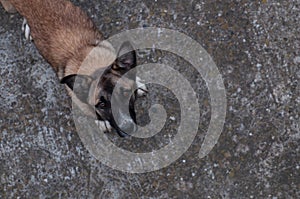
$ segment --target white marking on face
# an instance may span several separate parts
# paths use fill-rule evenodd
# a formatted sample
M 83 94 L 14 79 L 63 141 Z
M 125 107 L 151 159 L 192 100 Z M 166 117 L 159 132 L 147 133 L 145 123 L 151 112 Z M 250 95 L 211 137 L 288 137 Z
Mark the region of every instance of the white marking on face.
M 138 89 L 137 91 L 137 95 L 139 96 L 143 96 L 147 94 L 148 93 L 148 89 L 147 87 L 143 82 L 140 77 L 136 77 L 136 84 Z

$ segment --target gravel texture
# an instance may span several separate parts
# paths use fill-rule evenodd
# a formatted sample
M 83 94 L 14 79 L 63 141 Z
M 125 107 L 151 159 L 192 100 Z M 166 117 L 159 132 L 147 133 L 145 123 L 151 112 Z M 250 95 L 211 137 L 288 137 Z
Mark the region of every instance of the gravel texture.
M 200 43 L 212 57 L 223 78 L 227 95 L 227 116 L 222 133 L 214 149 L 205 158 L 199 159 L 198 153 L 208 127 L 211 115 L 209 94 L 204 80 L 188 66 L 187 62 L 172 54 L 158 50 L 139 54 L 139 62 L 165 63 L 172 66 L 183 74 L 197 92 L 201 112 L 198 133 L 189 150 L 174 163 L 160 170 L 147 173 L 131 174 L 112 169 L 93 157 L 84 145 L 77 133 L 72 116 L 72 103 L 50 66 L 41 57 L 32 43 L 26 41 L 21 31 L 22 18 L 18 14 L 10 15 L 0 8 L 0 198 L 239 198 L 300 198 L 300 132 L 299 128 L 300 98 L 300 0 L 283 1 L 267 0 L 248 1 L 244 0 L 201 0 L 170 0 L 144 0 L 126 1 L 116 0 L 86 1 L 72 1 L 85 10 L 107 37 L 128 29 L 146 27 L 156 27 L 173 29 L 185 34 Z M 161 133 L 149 139 L 118 138 L 116 134 L 107 135 L 119 147 L 136 152 L 145 152 L 162 147 L 171 142 L 180 120 L 180 111 L 177 100 L 171 92 L 156 85 L 149 85 L 150 94 L 137 102 L 140 123 L 145 124 L 150 121 L 146 110 L 151 102 L 159 102 L 166 107 L 169 118 Z

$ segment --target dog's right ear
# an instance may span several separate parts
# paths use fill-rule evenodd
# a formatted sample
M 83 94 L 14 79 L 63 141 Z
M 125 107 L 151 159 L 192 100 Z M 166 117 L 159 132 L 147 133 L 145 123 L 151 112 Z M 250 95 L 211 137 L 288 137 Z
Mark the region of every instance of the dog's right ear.
M 85 75 L 81 75 L 74 74 L 66 76 L 61 79 L 60 83 L 65 84 L 72 90 L 74 89 L 74 85 L 76 81 L 76 88 L 81 91 L 88 91 L 90 89 L 93 79 L 89 76 Z
M 118 53 L 117 54 L 118 59 L 117 57 L 116 64 L 112 66 L 114 70 L 118 70 L 122 69 L 128 71 L 133 68 L 136 67 L 136 53 L 133 46 L 132 45 L 129 41 L 125 41 L 121 46 Z

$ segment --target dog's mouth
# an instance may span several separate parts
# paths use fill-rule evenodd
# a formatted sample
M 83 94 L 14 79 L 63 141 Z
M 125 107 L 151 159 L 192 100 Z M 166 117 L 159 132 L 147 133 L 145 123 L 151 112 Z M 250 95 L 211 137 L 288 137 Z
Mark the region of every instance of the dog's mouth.
M 103 120 L 103 118 L 96 112 L 97 117 L 99 121 L 103 121 L 103 122 L 107 121 L 112 128 L 117 132 L 120 137 L 125 137 L 129 136 L 129 134 L 120 128 L 117 124 L 114 119 Z M 105 126 L 106 132 L 110 132 L 111 130 L 106 124 Z
M 120 137 L 126 137 L 130 135 L 124 131 L 116 124 L 114 120 L 113 121 L 109 121 L 110 125 L 115 129 Z
M 105 132 L 109 132 L 113 129 L 117 132 L 120 137 L 126 137 L 130 135 L 132 133 L 136 132 L 137 128 L 137 124 L 136 117 L 135 109 L 134 107 L 135 97 L 131 96 L 129 104 L 129 112 L 126 111 L 124 107 L 120 106 L 118 110 L 113 116 L 112 111 L 107 109 L 104 113 L 96 108 L 95 112 L 98 120 L 104 122 L 105 126 Z

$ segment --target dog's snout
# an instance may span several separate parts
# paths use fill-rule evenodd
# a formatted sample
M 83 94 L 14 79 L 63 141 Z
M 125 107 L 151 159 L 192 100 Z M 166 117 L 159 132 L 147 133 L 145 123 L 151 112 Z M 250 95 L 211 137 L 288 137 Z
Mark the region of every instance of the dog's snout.
M 135 132 L 137 128 L 135 123 L 133 122 L 128 122 L 124 123 L 121 127 L 121 129 L 127 133 L 128 134 L 134 133 Z

